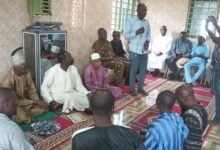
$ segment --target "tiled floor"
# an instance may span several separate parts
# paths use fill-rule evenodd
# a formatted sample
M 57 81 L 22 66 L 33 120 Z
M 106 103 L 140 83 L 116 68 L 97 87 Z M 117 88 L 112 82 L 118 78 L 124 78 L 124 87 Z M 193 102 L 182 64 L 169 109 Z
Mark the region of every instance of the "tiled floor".
M 112 120 L 114 124 L 121 125 L 129 125 L 129 123 L 139 116 L 145 111 L 150 108 L 150 105 L 148 105 L 145 97 L 143 96 L 138 98 L 135 101 L 129 104 L 122 109 L 118 111 L 112 116 Z M 204 142 L 202 149 L 203 150 L 220 150 L 220 125 L 219 127 L 215 126 L 212 126 L 209 131 L 205 141 Z M 167 81 L 167 83 L 166 83 L 156 89 L 160 91 L 170 88 L 168 89 L 173 90 L 175 89 L 181 84 L 183 84 L 181 82 L 177 82 Z M 70 141 L 64 144 L 59 146 L 60 147 L 55 149 L 59 150 L 61 149 L 63 150 L 67 150 L 71 149 L 71 145 Z M 167 88 L 167 84 L 172 85 L 168 87 Z

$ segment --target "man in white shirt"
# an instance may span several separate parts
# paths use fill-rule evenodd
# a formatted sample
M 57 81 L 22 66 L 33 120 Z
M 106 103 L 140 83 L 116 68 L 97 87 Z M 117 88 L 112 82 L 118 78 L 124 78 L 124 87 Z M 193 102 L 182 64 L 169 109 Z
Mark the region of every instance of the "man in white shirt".
M 70 53 L 66 52 L 62 52 L 58 55 L 58 59 L 59 63 L 55 65 L 46 72 L 45 75 L 44 80 L 41 87 L 41 94 L 44 100 L 49 104 L 51 109 L 56 110 L 60 107 L 62 107 L 62 112 L 68 113 L 74 109 L 80 111 L 82 111 L 89 107 L 89 102 L 88 97 L 90 96 L 90 92 L 83 86 L 81 79 L 76 67 L 73 65 L 74 61 Z
M 159 75 L 160 71 L 164 69 L 165 60 L 167 56 L 168 51 L 170 50 L 172 39 L 169 35 L 165 34 L 167 33 L 167 28 L 164 24 L 160 29 L 161 35 L 156 36 L 153 40 L 150 47 L 151 47 L 151 52 L 148 57 L 149 57 L 148 62 L 148 68 L 151 72 L 152 71 L 154 70 L 154 74 L 152 74 L 156 76 Z
M 3 150 L 32 150 L 34 149 L 30 143 L 27 140 L 24 134 L 17 124 L 10 119 L 10 117 L 16 113 L 16 105 L 15 101 L 16 97 L 14 92 L 11 89 L 5 88 L 0 87 L 0 127 L 1 131 L 0 142 L 0 149 Z

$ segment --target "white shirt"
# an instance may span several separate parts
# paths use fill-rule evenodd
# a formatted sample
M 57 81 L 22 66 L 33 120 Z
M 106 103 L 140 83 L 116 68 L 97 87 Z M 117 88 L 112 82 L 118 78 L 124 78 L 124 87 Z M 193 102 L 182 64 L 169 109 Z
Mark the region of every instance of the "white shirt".
M 34 150 L 33 146 L 28 142 L 24 134 L 18 125 L 10 119 L 4 114 L 0 113 L 0 132 L 1 130 L 0 139 L 0 150 Z
M 60 64 L 56 64 L 56 65 L 49 69 L 45 74 L 44 80 L 41 87 L 41 94 L 45 101 L 49 103 L 54 100 L 53 94 L 57 94 L 63 95 L 61 94 L 66 93 L 74 92 L 74 91 L 82 93 L 86 95 L 89 93 L 90 93 L 83 85 L 80 77 L 78 73 L 77 68 L 73 65 L 69 66 L 66 72 L 60 66 Z

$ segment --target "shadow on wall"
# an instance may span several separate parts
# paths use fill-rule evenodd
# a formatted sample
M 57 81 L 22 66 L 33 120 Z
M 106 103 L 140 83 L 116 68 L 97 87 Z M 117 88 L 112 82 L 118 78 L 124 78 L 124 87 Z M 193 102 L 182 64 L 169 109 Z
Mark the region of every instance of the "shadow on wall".
M 177 31 L 173 31 L 171 34 L 172 39 L 175 39 L 179 37 L 179 33 Z

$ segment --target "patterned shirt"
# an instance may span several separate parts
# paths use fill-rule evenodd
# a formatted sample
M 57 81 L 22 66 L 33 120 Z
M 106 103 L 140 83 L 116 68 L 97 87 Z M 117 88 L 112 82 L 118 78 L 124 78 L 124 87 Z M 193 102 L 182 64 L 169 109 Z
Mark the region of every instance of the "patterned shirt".
M 185 140 L 187 136 L 189 131 L 187 127 L 184 123 L 182 118 L 176 113 L 161 113 L 158 119 L 153 122 L 150 126 L 148 131 L 146 135 L 146 141 L 144 142 L 145 148 L 147 150 L 182 150 L 184 141 Z
M 199 105 L 194 105 L 192 106 L 183 113 L 182 116 L 184 120 L 184 122 L 187 126 L 189 129 L 189 134 L 184 144 L 184 150 L 201 150 L 202 144 L 202 137 L 203 133 L 207 126 L 208 120 L 208 115 L 205 108 L 201 105 L 197 104 Z

